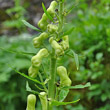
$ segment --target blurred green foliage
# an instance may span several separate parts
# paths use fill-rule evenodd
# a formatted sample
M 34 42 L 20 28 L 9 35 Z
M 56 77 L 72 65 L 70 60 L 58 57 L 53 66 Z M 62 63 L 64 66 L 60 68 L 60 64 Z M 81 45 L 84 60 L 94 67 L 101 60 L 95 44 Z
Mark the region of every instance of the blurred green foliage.
M 74 72 L 75 69 L 72 62 L 70 66 L 71 77 L 74 83 L 74 84 L 79 83 L 84 83 L 88 81 L 89 81 L 93 84 L 92 85 L 89 89 L 89 91 L 83 90 L 85 91 L 79 91 L 79 94 L 81 94 L 81 99 L 83 100 L 79 103 L 81 104 L 83 108 L 78 109 L 81 110 L 109 110 L 110 106 L 110 93 L 109 95 L 110 89 L 110 63 L 110 23 L 109 25 L 110 19 L 110 9 L 109 4 L 110 6 L 110 1 L 102 0 L 104 1 L 99 1 L 95 0 L 91 1 L 87 0 L 81 0 L 77 6 L 73 9 L 72 13 L 68 19 L 68 22 L 70 19 L 72 23 L 66 25 L 65 27 L 69 29 L 70 27 L 74 26 L 75 28 L 73 32 L 70 36 L 70 44 L 72 49 L 76 51 L 76 53 L 80 54 L 80 70 Z M 76 93 L 73 91 L 72 90 L 73 94 L 72 95 Z M 72 1 L 70 1 L 71 3 L 72 5 Z M 78 91 L 75 92 L 77 93 Z
M 25 17 L 26 13 L 26 9 L 25 9 L 27 6 L 26 7 L 24 3 L 23 5 L 21 0 L 14 0 L 14 6 L 12 7 L 7 9 L 6 12 L 10 17 L 12 19 L 8 20 L 7 20 L 4 22 L 3 23 L 4 26 L 10 28 L 16 28 L 21 32 L 25 31 L 25 27 L 22 22 L 23 19 L 27 19 Z M 28 4 L 28 3 L 29 2 L 25 3 Z
M 71 90 L 66 100 L 72 100 L 76 98 L 81 98 L 81 99 L 77 104 L 73 105 L 64 106 L 63 108 L 69 110 L 109 110 L 110 108 L 110 23 L 109 25 L 110 19 L 110 0 L 80 0 L 79 3 L 71 0 L 67 0 L 67 9 L 71 9 L 73 3 L 74 7 L 71 13 L 66 20 L 70 22 L 69 24 L 65 24 L 64 29 L 68 29 L 68 30 L 72 27 L 74 27 L 74 31 L 69 35 L 70 37 L 70 46 L 79 56 L 80 65 L 80 69 L 81 70 L 77 71 L 73 58 L 68 59 L 67 61 L 67 57 L 62 58 L 62 60 L 59 59 L 58 65 L 62 64 L 63 62 L 66 67 L 67 67 L 74 85 L 79 84 L 84 84 L 87 82 L 91 82 L 92 86 L 88 89 L 78 90 Z M 26 106 L 26 99 L 27 93 L 25 90 L 25 78 L 24 78 L 16 73 L 10 68 L 9 69 L 8 64 L 11 64 L 14 68 L 27 74 L 28 66 L 29 68 L 30 64 L 31 55 L 26 55 L 14 53 L 7 52 L 3 50 L 0 50 L 0 110 L 25 110 Z M 36 53 L 32 45 L 32 41 L 30 37 L 27 36 L 29 35 L 24 35 L 25 37 L 21 36 L 20 38 L 19 36 L 10 38 L 4 36 L 0 37 L 0 47 L 2 47 L 10 51 L 15 50 L 19 52 L 25 52 Z M 37 104 L 37 109 L 41 110 L 41 107 L 39 101 Z M 45 61 L 45 63 L 47 67 L 49 65 L 47 65 Z M 46 69 L 46 71 L 48 71 L 48 67 Z M 60 108 L 57 109 L 60 110 Z
M 17 69 L 19 71 L 21 71 L 27 74 L 28 67 L 30 66 L 30 60 L 31 56 L 29 55 L 25 55 L 21 54 L 22 50 L 24 52 L 33 52 L 35 51 L 33 47 L 32 49 L 32 43 L 30 41 L 31 37 L 28 36 L 30 35 L 25 34 L 20 37 L 18 36 L 9 38 L 4 36 L 0 37 L 0 110 L 25 110 L 26 106 L 26 101 L 27 93 L 25 89 L 25 85 L 26 79 L 21 76 L 13 71 L 9 66 L 10 65 Z M 1 47 L 4 48 L 4 49 L 1 49 Z M 7 50 L 4 50 L 5 48 Z M 17 52 L 12 52 L 15 51 Z

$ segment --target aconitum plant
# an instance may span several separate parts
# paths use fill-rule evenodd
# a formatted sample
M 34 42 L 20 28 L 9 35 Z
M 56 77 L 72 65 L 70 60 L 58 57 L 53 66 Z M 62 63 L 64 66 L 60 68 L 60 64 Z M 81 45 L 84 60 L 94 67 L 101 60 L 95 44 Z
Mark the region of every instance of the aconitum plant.
M 65 16 L 67 16 L 69 12 L 70 12 L 72 8 L 68 11 L 66 10 L 65 12 L 65 0 L 56 0 L 52 1 L 48 9 L 47 10 L 42 2 L 42 8 L 43 6 L 44 13 L 38 24 L 39 29 L 33 26 L 24 20 L 23 21 L 24 24 L 31 28 L 40 32 L 40 33 L 38 36 L 33 39 L 33 46 L 37 49 L 39 48 L 38 54 L 37 52 L 36 55 L 32 57 L 31 61 L 31 65 L 29 68 L 28 72 L 28 76 L 24 75 L 27 78 L 41 85 L 39 88 L 39 86 L 36 87 L 40 89 L 41 92 L 39 92 L 32 90 L 28 87 L 29 89 L 28 91 L 32 93 L 28 95 L 27 100 L 27 106 L 26 110 L 35 110 L 36 99 L 36 95 L 38 95 L 39 98 L 42 106 L 42 110 L 53 110 L 53 107 L 56 106 L 65 105 L 78 102 L 79 100 L 80 99 L 70 102 L 63 102 L 69 92 L 69 89 L 78 89 L 90 86 L 90 82 L 85 85 L 81 85 L 71 86 L 72 82 L 70 78 L 67 70 L 66 67 L 63 66 L 63 64 L 59 66 L 57 64 L 59 58 L 66 55 L 75 59 L 75 64 L 76 62 L 77 69 L 79 69 L 78 55 L 72 50 L 69 47 L 69 35 L 73 30 L 73 28 L 70 29 L 64 32 Z M 50 64 L 50 70 L 48 75 L 49 76 L 45 78 L 45 80 L 44 82 L 42 76 L 39 71 L 44 59 L 45 58 L 49 58 Z M 49 45 L 51 49 L 46 48 L 44 44 L 44 40 L 45 41 L 47 40 Z M 40 75 L 41 82 L 37 80 L 37 76 L 38 78 Z M 56 80 L 59 79 L 56 77 L 59 77 L 60 81 Z M 40 88 L 41 86 L 45 89 L 42 89 Z

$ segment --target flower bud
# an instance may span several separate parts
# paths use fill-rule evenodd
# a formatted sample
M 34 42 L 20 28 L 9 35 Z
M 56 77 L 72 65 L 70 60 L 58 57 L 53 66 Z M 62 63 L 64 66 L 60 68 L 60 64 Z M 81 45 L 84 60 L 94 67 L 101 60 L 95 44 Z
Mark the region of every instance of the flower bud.
M 58 31 L 58 26 L 57 25 L 49 24 L 48 23 L 47 28 L 48 32 L 50 33 L 54 33 Z
M 53 17 L 55 16 L 55 11 L 57 4 L 57 2 L 56 1 L 52 1 L 48 9 L 47 8 L 47 12 Z
M 47 20 L 48 19 L 45 13 L 41 16 L 43 17 L 41 19 L 38 23 L 38 26 L 43 30 L 45 31 L 47 28 L 48 23 Z
M 35 110 L 36 98 L 36 96 L 32 94 L 30 94 L 29 96 L 28 94 L 27 101 L 27 109 L 25 110 Z
M 39 68 L 42 62 L 42 60 L 44 57 L 48 57 L 49 54 L 47 49 L 44 48 L 40 50 L 37 54 L 38 55 L 33 56 L 31 60 L 33 68 L 34 67 L 35 67 Z
M 42 20 L 45 21 L 47 21 L 48 18 L 46 14 L 44 13 L 42 16 Z
M 37 76 L 39 69 L 40 68 L 36 68 L 32 66 L 28 69 L 28 75 L 33 78 L 35 78 Z
M 51 45 L 53 49 L 54 47 L 56 55 L 59 56 L 64 54 L 64 52 L 62 48 L 53 38 L 52 36 L 49 40 L 49 41 Z
M 68 35 L 67 35 L 63 37 L 63 40 L 60 44 L 64 50 L 68 49 L 69 47 L 69 40 Z
M 58 67 L 57 68 L 57 73 L 60 77 L 60 82 L 61 86 L 70 86 L 71 85 L 71 81 L 67 74 L 67 71 L 65 67 L 61 66 L 60 66 Z
M 42 58 L 44 57 L 48 57 L 49 53 L 47 49 L 45 48 L 41 49 L 40 50 L 40 51 L 36 54 Z
M 47 110 L 47 94 L 44 92 L 40 92 L 39 96 L 42 106 L 42 110 Z
M 33 43 L 35 48 L 36 48 L 40 47 L 43 41 L 47 38 L 48 38 L 48 34 L 45 32 L 41 33 L 43 34 L 39 34 L 41 35 L 33 39 Z

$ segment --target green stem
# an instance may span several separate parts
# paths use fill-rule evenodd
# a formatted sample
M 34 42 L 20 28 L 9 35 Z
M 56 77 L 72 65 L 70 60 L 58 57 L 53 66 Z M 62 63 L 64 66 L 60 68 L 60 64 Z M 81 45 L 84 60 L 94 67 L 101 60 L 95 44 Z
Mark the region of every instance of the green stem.
M 41 73 L 39 72 L 38 74 L 40 79 L 43 84 L 44 85 L 42 85 L 45 91 L 47 92 L 48 91 L 44 83 Z
M 50 98 L 50 100 L 54 100 L 55 98 L 55 88 L 56 74 L 56 64 L 55 51 L 53 50 L 50 61 L 50 78 L 48 88 L 48 98 Z M 52 107 L 51 102 L 49 102 L 49 105 L 48 110 L 53 110 L 53 105 Z
M 61 1 L 59 1 L 59 33 L 62 32 L 63 24 L 64 19 L 63 15 L 64 9 L 64 3 Z
M 55 51 L 54 48 L 51 55 L 50 68 L 50 78 L 48 86 L 48 98 L 50 99 L 49 103 L 48 110 L 53 110 L 53 106 L 51 104 L 51 100 L 54 100 L 55 98 L 56 86 L 55 88 L 56 76 L 56 60 L 55 55 Z M 64 6 L 64 2 L 61 1 L 63 0 L 59 0 L 59 35 L 61 31 L 62 33 L 63 24 L 63 20 L 64 22 L 63 18 Z
M 59 87 L 56 88 L 56 93 L 55 100 L 58 100 L 59 91 Z

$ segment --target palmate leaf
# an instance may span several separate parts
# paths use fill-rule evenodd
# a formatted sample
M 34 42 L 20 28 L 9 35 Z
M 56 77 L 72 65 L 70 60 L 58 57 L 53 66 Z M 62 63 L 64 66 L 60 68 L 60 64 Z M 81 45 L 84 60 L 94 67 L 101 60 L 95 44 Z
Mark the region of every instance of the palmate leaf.
M 36 91 L 31 89 L 27 80 L 26 85 L 26 91 L 30 92 L 34 94 L 38 94 L 40 93 Z
M 62 88 L 64 89 L 82 89 L 88 87 L 92 86 L 91 85 L 91 83 L 89 82 L 84 85 L 80 85 L 70 86 L 66 86 Z
M 44 11 L 44 12 L 51 21 L 54 22 L 53 18 L 51 16 L 47 11 L 45 7 L 44 3 L 42 3 L 42 7 Z
M 43 85 L 44 85 L 44 84 L 37 80 L 26 75 L 25 74 L 18 71 L 8 64 L 9 67 L 17 73 L 26 78 L 38 84 Z
M 52 101 L 52 105 L 55 106 L 66 105 L 75 103 L 79 101 L 81 99 L 78 99 L 78 100 L 70 102 L 63 102 L 55 101 L 57 100 Z
M 23 23 L 28 27 L 39 32 L 43 32 L 41 30 L 27 22 L 28 21 L 22 20 Z
M 32 53 L 19 51 L 12 50 L 6 49 L 2 47 L 0 47 L 1 50 L 6 51 L 12 53 L 25 55 L 35 55 L 37 53 Z

